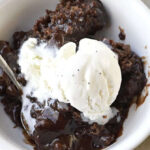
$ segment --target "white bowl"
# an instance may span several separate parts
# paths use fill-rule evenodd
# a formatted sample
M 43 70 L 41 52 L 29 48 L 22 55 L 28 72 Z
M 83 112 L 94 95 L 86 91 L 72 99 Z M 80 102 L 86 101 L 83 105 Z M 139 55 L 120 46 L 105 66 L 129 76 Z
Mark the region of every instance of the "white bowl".
M 118 36 L 119 31 L 118 27 L 120 26 L 124 29 L 127 36 L 125 42 L 131 45 L 132 50 L 136 52 L 140 56 L 147 56 L 147 63 L 145 67 L 145 71 L 148 78 L 148 66 L 150 66 L 150 18 L 150 12 L 148 8 L 139 0 L 102 0 L 110 16 L 111 20 L 111 26 L 103 31 L 103 34 L 107 37 L 117 41 L 119 41 Z M 15 31 L 22 30 L 27 30 L 31 28 L 35 21 L 38 17 L 44 15 L 44 10 L 48 8 L 49 9 L 54 9 L 57 2 L 57 0 L 20 0 L 0 0 L 0 40 L 10 40 L 12 35 Z M 124 127 L 123 134 L 114 144 L 110 146 L 107 150 L 131 150 L 139 144 L 149 135 L 150 131 L 150 96 L 148 95 L 144 104 L 140 106 L 137 110 L 134 104 L 131 108 L 128 117 L 125 122 Z M 17 128 L 15 130 L 13 127 L 14 125 L 5 113 L 4 113 L 2 104 L 0 107 L 0 150 L 32 150 L 33 148 L 29 145 L 25 144 L 23 135 L 21 130 Z M 147 46 L 147 49 L 144 47 Z M 150 92 L 150 89 L 147 90 Z

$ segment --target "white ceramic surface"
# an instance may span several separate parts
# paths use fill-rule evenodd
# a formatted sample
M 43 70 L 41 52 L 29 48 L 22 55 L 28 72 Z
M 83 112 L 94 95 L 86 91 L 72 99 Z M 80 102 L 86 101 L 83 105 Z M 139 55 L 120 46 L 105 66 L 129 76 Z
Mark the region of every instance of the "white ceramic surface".
M 148 8 L 139 0 L 102 0 L 110 16 L 111 20 L 111 25 L 102 32 L 107 37 L 119 41 L 118 36 L 119 31 L 118 27 L 120 26 L 124 29 L 127 36 L 125 43 L 130 44 L 133 51 L 135 51 L 138 55 L 147 57 L 146 73 L 147 75 L 148 69 L 147 65 L 150 65 L 150 12 Z M 58 1 L 56 0 L 10 0 L 0 0 L 0 39 L 6 40 L 10 40 L 13 32 L 20 30 L 27 30 L 31 28 L 34 22 L 38 17 L 43 15 L 46 8 L 53 9 Z M 123 135 L 111 146 L 106 150 L 131 150 L 134 148 L 144 140 L 150 132 L 150 96 L 148 96 L 144 104 L 136 110 L 134 104 L 131 109 L 128 117 L 124 125 Z M 32 150 L 32 147 L 24 143 L 24 138 L 20 129 L 14 129 L 13 124 L 4 112 L 1 104 L 0 107 L 0 150 Z M 144 47 L 147 46 L 147 49 Z

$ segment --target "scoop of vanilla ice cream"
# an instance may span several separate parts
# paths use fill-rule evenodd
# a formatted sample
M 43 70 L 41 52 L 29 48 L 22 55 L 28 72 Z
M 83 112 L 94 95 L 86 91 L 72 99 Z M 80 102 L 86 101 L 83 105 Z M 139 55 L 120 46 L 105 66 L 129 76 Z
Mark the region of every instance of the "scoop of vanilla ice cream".
M 76 53 L 76 44 L 72 42 L 67 43 L 58 50 L 56 47 L 50 47 L 45 43 L 38 45 L 37 43 L 37 39 L 33 38 L 29 38 L 23 45 L 20 50 L 19 58 L 18 63 L 21 68 L 21 72 L 24 74 L 25 78 L 28 82 L 26 86 L 23 91 L 24 95 L 28 95 L 32 93 L 32 96 L 37 97 L 40 102 L 46 101 L 49 98 L 57 99 L 62 102 L 66 103 L 70 103 L 73 107 L 82 112 L 82 117 L 84 121 L 88 121 L 89 123 L 96 122 L 100 124 L 105 124 L 108 120 L 114 116 L 116 111 L 110 107 L 115 100 L 118 94 L 120 88 L 121 82 L 121 73 L 118 61 L 117 55 L 112 51 L 102 42 L 96 40 L 88 39 L 83 39 L 80 41 L 78 50 Z M 23 100 L 23 104 L 26 105 L 25 100 Z

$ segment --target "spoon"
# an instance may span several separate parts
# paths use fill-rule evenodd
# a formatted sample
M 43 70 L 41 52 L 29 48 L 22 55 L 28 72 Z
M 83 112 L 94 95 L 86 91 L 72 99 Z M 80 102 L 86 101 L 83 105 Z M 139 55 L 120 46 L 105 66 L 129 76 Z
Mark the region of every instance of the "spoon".
M 0 55 L 0 66 L 8 76 L 10 79 L 14 84 L 19 91 L 21 91 L 22 94 L 22 88 L 20 84 L 17 80 L 15 76 L 15 75 L 12 70 L 7 63 L 4 58 Z M 21 121 L 24 128 L 25 129 L 27 129 L 25 125 L 25 123 L 23 119 L 23 115 L 21 115 Z M 28 134 L 29 134 L 28 130 L 26 130 Z
M 22 88 L 20 84 L 17 80 L 13 72 L 7 63 L 2 56 L 1 54 L 0 57 L 0 66 L 8 76 L 14 84 L 19 91 L 22 91 Z

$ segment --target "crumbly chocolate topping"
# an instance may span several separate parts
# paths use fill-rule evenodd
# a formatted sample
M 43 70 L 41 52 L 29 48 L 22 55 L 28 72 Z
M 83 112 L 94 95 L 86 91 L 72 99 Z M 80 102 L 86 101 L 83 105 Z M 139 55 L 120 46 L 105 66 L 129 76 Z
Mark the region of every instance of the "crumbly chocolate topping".
M 98 150 L 106 147 L 115 142 L 117 138 L 121 133 L 124 121 L 126 119 L 130 106 L 133 102 L 133 98 L 139 95 L 146 84 L 146 79 L 142 60 L 135 53 L 131 51 L 130 46 L 115 42 L 111 40 L 105 39 L 102 41 L 107 44 L 118 56 L 122 74 L 122 84 L 118 96 L 112 106 L 118 109 L 117 115 L 104 125 L 98 125 L 97 123 L 89 124 L 82 121 L 80 112 L 68 104 L 68 109 L 61 109 L 64 104 L 56 100 L 51 104 L 52 99 L 49 99 L 49 108 L 44 109 L 43 105 L 38 102 L 36 98 L 32 97 L 28 97 L 31 102 L 37 103 L 41 109 L 41 112 L 34 107 L 32 107 L 31 116 L 36 119 L 35 131 L 30 137 L 34 142 L 37 150 Z M 44 40 L 51 43 L 61 46 L 68 41 L 78 42 L 81 38 L 87 37 L 92 34 L 106 25 L 106 14 L 104 9 L 102 3 L 97 0 L 62 0 L 61 4 L 58 4 L 55 11 L 51 11 L 47 10 L 46 16 L 39 19 L 31 31 L 27 32 L 16 32 L 13 37 L 13 46 L 11 47 L 8 42 L 0 41 L 0 54 L 5 58 L 7 62 L 13 70 L 19 82 L 24 86 L 26 83 L 23 76 L 20 72 L 20 68 L 17 64 L 18 54 L 18 50 L 24 41 L 30 37 L 36 37 L 40 40 Z M 21 119 L 21 96 L 6 74 L 0 68 L 0 95 L 3 96 L 2 102 L 4 105 L 6 113 L 8 114 L 16 125 L 22 127 Z M 57 113 L 58 118 L 55 117 Z
M 55 43 L 60 46 L 64 44 L 65 42 L 69 41 L 76 42 L 76 43 L 82 38 L 86 37 L 91 34 L 95 34 L 96 31 L 101 29 L 106 25 L 107 19 L 105 11 L 102 4 L 99 0 L 64 0 L 59 4 L 58 4 L 55 11 L 46 10 L 46 15 L 38 20 L 34 26 L 33 31 L 34 36 L 45 40 L 51 40 L 51 42 L 56 41 Z

